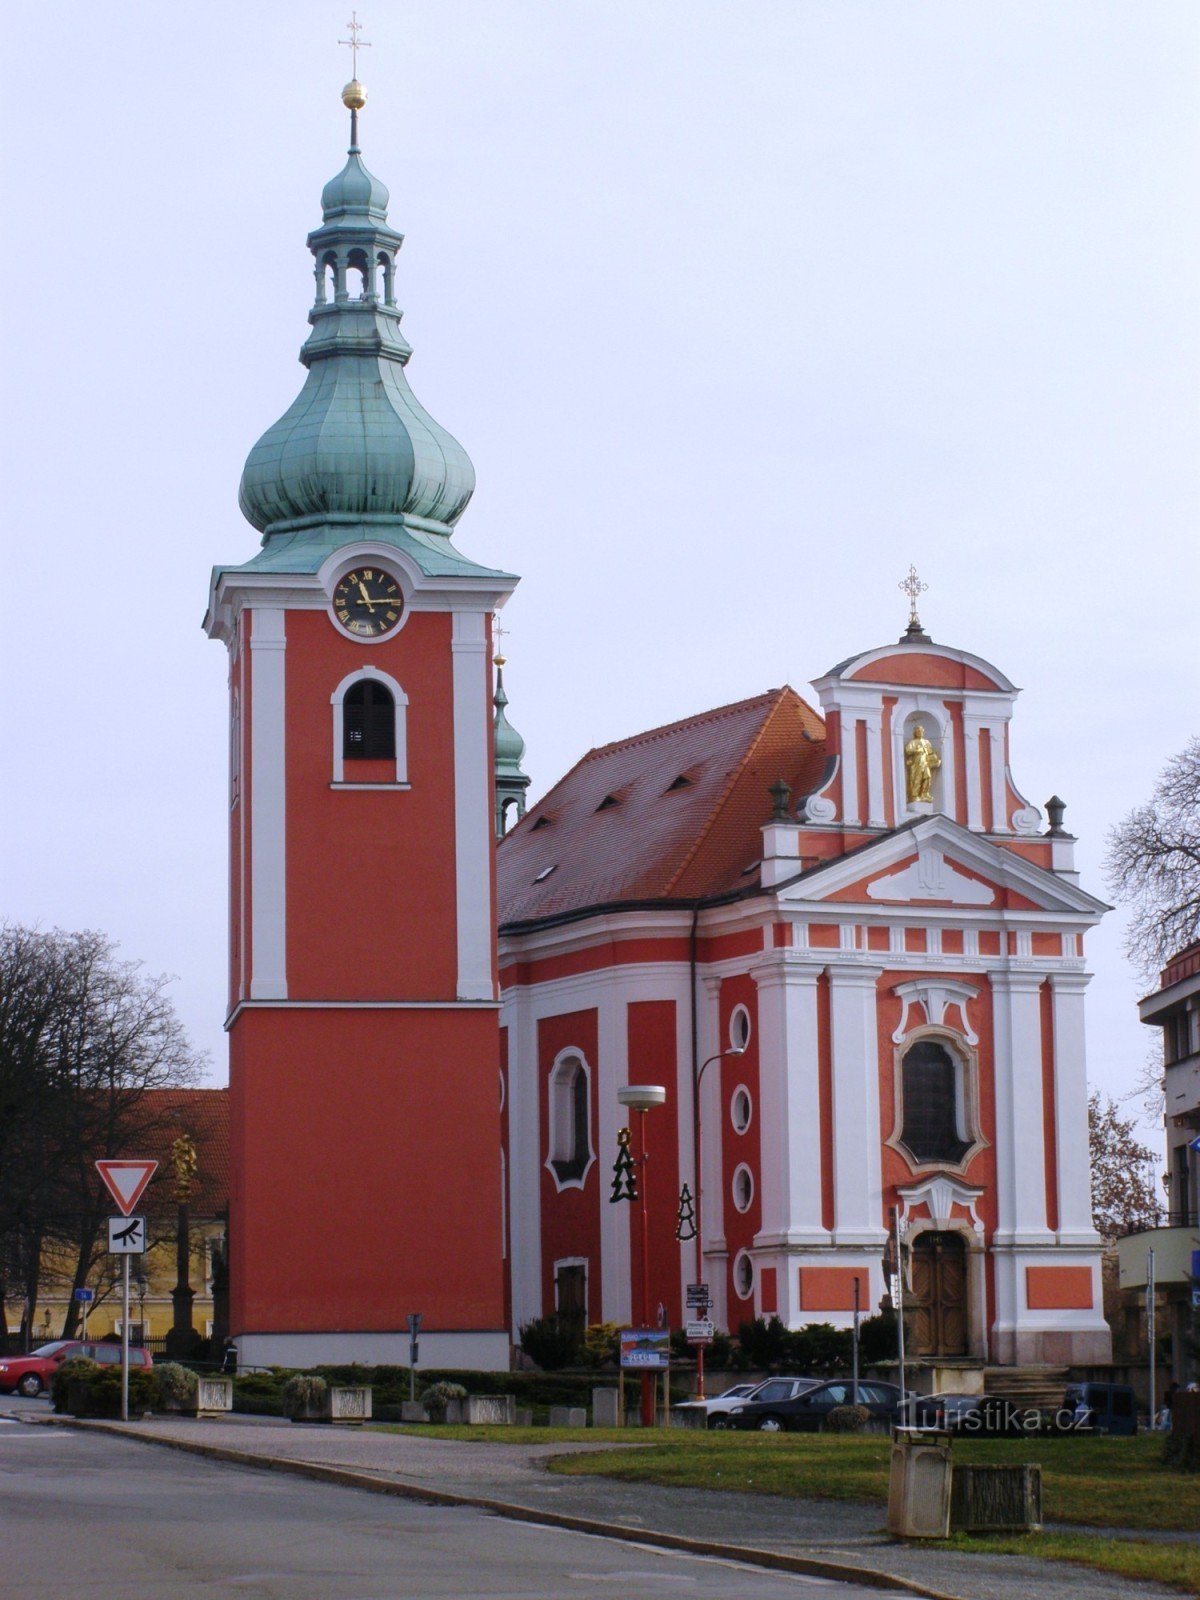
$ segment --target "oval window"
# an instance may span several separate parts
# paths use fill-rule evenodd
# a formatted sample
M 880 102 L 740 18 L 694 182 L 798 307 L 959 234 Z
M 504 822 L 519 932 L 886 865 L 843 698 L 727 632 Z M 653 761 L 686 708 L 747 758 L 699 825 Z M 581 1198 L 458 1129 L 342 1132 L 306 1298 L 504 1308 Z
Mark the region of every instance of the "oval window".
M 735 1133 L 744 1134 L 750 1125 L 753 1113 L 752 1102 L 748 1089 L 743 1085 L 735 1090 L 731 1102 L 731 1120 Z
M 754 1180 L 750 1168 L 744 1164 L 740 1164 L 734 1172 L 732 1187 L 733 1203 L 738 1211 L 744 1213 L 750 1208 L 754 1194 Z
M 738 1005 L 731 1015 L 729 1027 L 729 1045 L 732 1050 L 741 1051 L 747 1047 L 751 1036 L 751 1025 L 749 1013 L 745 1005 Z
M 748 1299 L 752 1295 L 754 1284 L 754 1269 L 752 1260 L 747 1252 L 743 1251 L 736 1256 L 733 1266 L 733 1274 L 735 1293 L 742 1299 Z

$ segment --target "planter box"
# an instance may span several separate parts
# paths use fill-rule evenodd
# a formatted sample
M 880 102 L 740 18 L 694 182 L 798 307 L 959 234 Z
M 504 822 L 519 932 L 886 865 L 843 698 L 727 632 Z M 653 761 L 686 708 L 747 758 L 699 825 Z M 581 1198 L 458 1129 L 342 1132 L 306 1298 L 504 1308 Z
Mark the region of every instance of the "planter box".
M 188 1414 L 203 1417 L 232 1412 L 233 1406 L 233 1379 L 228 1377 L 199 1376 L 194 1403 L 187 1408 Z
M 553 1428 L 585 1428 L 587 1424 L 587 1409 L 582 1407 L 551 1407 L 549 1411 L 549 1426 Z
M 430 1420 L 424 1405 L 418 1401 L 403 1401 L 400 1406 L 401 1420 L 404 1423 L 427 1424 Z
M 323 1420 L 336 1424 L 361 1425 L 372 1417 L 372 1389 L 367 1386 L 331 1386 L 326 1392 Z
M 466 1409 L 465 1421 L 470 1424 L 481 1425 L 513 1425 L 516 1419 L 516 1401 L 513 1395 L 470 1395 L 460 1404 Z
M 1041 1467 L 1037 1465 L 1008 1465 L 967 1466 L 957 1465 L 953 1468 L 951 1491 L 951 1530 L 957 1532 L 1019 1532 L 1040 1530 L 1042 1523 L 1042 1500 Z

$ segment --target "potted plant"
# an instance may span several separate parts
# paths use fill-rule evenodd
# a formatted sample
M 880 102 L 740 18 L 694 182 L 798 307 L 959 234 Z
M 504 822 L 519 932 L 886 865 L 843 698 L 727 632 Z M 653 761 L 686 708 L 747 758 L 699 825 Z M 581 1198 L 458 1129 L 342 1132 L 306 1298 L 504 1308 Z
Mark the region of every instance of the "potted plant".
M 319 1421 L 325 1419 L 325 1405 L 328 1385 L 323 1377 L 310 1374 L 294 1374 L 284 1382 L 281 1393 L 284 1414 L 293 1421 Z
M 466 1399 L 467 1391 L 461 1385 L 441 1380 L 422 1390 L 421 1401 L 431 1422 L 440 1423 L 461 1421 L 461 1402 Z
M 159 1405 L 164 1411 L 182 1413 L 195 1411 L 198 1385 L 197 1374 L 175 1362 L 167 1362 L 155 1366 L 153 1370 Z

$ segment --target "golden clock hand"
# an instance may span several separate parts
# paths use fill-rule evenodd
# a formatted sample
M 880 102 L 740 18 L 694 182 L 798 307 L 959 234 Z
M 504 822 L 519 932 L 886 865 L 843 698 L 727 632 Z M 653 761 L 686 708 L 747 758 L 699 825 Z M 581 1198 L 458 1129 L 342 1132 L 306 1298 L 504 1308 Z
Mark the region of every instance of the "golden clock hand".
M 373 611 L 373 603 L 365 588 L 365 584 L 360 580 L 358 585 L 362 598 L 362 602 L 367 604 L 368 608 Z

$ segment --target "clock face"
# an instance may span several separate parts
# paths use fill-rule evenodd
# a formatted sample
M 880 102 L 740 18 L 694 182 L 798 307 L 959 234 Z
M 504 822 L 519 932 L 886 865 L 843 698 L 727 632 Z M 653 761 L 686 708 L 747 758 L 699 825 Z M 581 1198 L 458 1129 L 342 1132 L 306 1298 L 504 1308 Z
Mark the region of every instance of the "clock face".
M 348 572 L 335 587 L 333 598 L 333 608 L 337 619 L 348 632 L 360 638 L 378 638 L 392 631 L 400 621 L 403 611 L 403 599 L 397 580 L 388 572 L 377 567 L 362 566 Z

